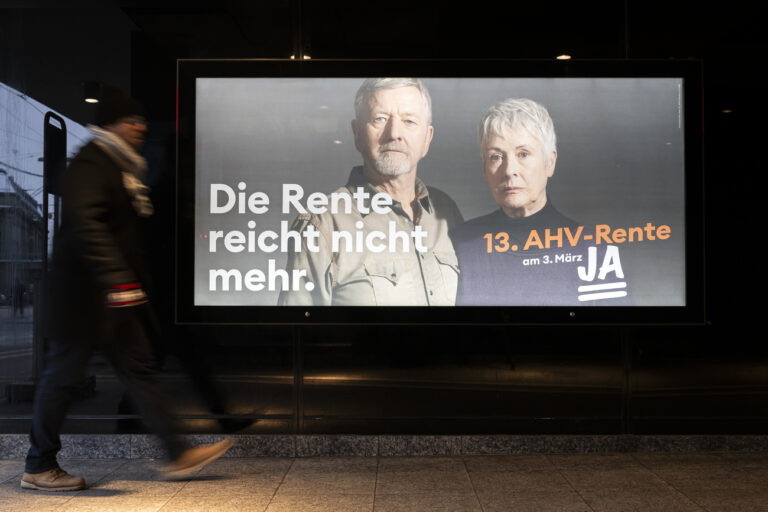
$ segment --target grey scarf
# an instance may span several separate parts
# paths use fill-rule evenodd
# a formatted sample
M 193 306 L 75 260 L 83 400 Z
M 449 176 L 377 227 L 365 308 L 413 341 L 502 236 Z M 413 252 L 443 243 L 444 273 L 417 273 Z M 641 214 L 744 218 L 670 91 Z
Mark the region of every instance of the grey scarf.
M 113 133 L 96 126 L 90 125 L 88 127 L 94 137 L 93 141 L 110 156 L 122 171 L 122 180 L 125 188 L 132 200 L 132 204 L 138 215 L 142 217 L 150 217 L 153 213 L 153 206 L 148 196 L 150 188 L 141 181 L 147 169 L 146 160 L 121 138 Z

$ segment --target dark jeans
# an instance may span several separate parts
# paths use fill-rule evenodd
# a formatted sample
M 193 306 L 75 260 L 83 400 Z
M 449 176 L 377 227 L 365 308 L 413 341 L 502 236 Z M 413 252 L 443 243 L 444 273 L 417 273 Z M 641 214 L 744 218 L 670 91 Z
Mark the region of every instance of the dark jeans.
M 64 339 L 51 340 L 46 357 L 46 367 L 36 391 L 30 440 L 31 446 L 26 459 L 25 472 L 37 473 L 58 467 L 56 455 L 61 448 L 60 431 L 73 397 L 84 381 L 89 360 L 96 350 L 100 350 L 113 366 L 116 373 L 136 402 L 147 426 L 160 438 L 170 459 L 176 459 L 187 446 L 178 436 L 167 407 L 168 402 L 163 391 L 155 378 L 156 368 L 140 309 L 146 306 L 109 310 L 99 336 L 92 341 Z

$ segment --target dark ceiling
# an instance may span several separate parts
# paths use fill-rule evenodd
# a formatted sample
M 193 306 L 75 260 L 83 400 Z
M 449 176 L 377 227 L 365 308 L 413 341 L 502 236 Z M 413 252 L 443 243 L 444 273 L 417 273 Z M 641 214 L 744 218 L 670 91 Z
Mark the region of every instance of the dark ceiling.
M 425 1 L 396 5 L 355 1 L 279 0 L 187 1 L 184 7 L 164 6 L 163 2 L 131 1 L 100 2 L 92 0 L 52 2 L 32 1 L 0 2 L 0 79 L 82 122 L 88 121 L 89 111 L 80 103 L 81 82 L 92 80 L 115 83 L 131 90 L 150 104 L 150 110 L 162 118 L 174 113 L 158 106 L 166 103 L 175 84 L 175 59 L 180 58 L 281 58 L 303 54 L 316 58 L 551 58 L 565 52 L 577 59 L 643 59 L 703 59 L 708 105 L 720 111 L 759 91 L 760 84 L 751 78 L 754 63 L 766 46 L 760 30 L 762 18 L 750 2 L 732 2 L 707 6 L 693 2 L 651 1 L 529 2 L 487 2 L 449 6 L 447 2 Z M 62 85 L 52 89 L 51 77 Z

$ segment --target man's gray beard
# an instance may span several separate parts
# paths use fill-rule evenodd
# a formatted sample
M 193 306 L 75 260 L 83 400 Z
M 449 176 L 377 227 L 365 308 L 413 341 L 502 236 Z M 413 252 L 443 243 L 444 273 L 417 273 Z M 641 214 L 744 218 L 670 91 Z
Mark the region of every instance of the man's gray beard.
M 407 174 L 411 171 L 410 160 L 407 154 L 401 153 L 393 153 L 387 152 L 379 155 L 375 162 L 375 168 L 378 173 L 385 176 L 398 176 Z

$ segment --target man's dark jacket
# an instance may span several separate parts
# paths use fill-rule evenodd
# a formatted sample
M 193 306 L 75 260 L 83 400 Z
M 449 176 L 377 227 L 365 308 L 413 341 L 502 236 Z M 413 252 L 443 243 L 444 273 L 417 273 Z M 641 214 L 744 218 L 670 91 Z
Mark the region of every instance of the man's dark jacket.
M 139 282 L 146 287 L 149 279 L 147 272 L 141 232 L 142 218 L 138 216 L 123 183 L 122 171 L 107 153 L 91 141 L 75 157 L 60 179 L 62 203 L 62 225 L 56 236 L 50 283 L 48 336 L 79 339 L 96 336 L 108 314 L 105 299 L 105 292 L 113 286 Z

